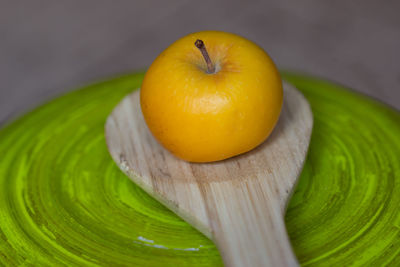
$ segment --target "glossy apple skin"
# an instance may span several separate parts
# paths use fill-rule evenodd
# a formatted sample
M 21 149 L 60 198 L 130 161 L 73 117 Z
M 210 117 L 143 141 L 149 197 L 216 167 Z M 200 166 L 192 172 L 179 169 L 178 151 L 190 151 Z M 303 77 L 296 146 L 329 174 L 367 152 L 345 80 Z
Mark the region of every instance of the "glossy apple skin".
M 240 36 L 230 33 L 214 31 L 204 31 L 187 35 L 173 43 L 156 58 L 146 73 L 140 92 L 141 107 L 144 118 L 150 130 L 156 139 L 167 149 L 179 158 L 192 162 L 208 162 L 222 160 L 248 151 L 259 145 L 269 136 L 278 120 L 282 105 L 283 97 L 282 82 L 278 71 L 272 60 L 264 50 L 254 43 Z M 203 40 L 210 57 L 216 68 L 216 72 L 212 74 L 207 73 L 207 65 L 201 53 L 194 44 L 197 39 Z

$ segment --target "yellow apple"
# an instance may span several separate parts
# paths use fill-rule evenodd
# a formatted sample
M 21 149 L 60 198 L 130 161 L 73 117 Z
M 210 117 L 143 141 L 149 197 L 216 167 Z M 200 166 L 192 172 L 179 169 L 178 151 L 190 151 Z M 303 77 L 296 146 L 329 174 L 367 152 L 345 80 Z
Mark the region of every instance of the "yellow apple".
M 272 60 L 264 50 L 253 42 L 235 34 L 216 31 L 205 31 L 190 34 L 178 40 L 172 44 L 157 57 L 148 70 L 145 75 L 140 94 L 141 108 L 146 124 L 156 139 L 167 149 L 179 158 L 192 162 L 206 162 L 222 160 L 249 151 L 263 142 L 270 134 L 278 120 L 282 105 L 283 97 L 282 83 L 279 73 Z

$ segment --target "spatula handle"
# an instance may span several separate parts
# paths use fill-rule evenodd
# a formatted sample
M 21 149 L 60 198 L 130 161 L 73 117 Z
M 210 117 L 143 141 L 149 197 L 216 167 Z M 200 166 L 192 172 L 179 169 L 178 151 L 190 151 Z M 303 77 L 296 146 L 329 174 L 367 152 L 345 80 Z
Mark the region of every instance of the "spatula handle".
M 222 256 L 224 262 L 226 266 L 269 266 L 273 267 L 286 266 L 298 266 L 297 260 L 292 250 L 286 230 L 283 217 L 283 212 L 276 191 L 260 184 L 255 180 L 240 182 L 236 185 L 232 183 L 215 183 L 208 185 L 204 192 L 206 205 L 212 229 L 214 240 Z

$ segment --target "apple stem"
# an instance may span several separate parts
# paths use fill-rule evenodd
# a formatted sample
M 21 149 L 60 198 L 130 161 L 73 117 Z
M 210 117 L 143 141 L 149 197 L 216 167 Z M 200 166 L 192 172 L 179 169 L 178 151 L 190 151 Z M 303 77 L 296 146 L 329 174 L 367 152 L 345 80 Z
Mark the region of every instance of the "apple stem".
M 195 43 L 195 45 L 201 52 L 207 64 L 207 71 L 210 75 L 211 74 L 215 72 L 215 67 L 210 58 L 206 49 L 204 42 L 201 40 L 197 39 Z

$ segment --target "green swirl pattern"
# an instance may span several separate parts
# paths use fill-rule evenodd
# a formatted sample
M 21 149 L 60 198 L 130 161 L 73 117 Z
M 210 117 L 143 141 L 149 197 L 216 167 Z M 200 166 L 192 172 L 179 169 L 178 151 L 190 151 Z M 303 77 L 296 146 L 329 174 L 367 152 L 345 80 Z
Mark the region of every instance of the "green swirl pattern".
M 222 262 L 218 252 L 212 242 L 153 199 L 129 180 L 116 166 L 107 152 L 104 135 L 104 124 L 107 116 L 124 95 L 140 86 L 144 74 L 139 73 L 96 84 L 63 96 L 36 109 L 0 131 L 0 266 L 221 266 Z M 298 87 L 311 103 L 315 118 L 315 124 L 308 157 L 300 181 L 287 210 L 286 223 L 292 243 L 301 264 L 305 266 L 400 266 L 400 113 L 378 102 L 322 80 L 300 75 L 286 73 L 283 77 Z

